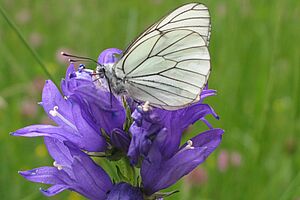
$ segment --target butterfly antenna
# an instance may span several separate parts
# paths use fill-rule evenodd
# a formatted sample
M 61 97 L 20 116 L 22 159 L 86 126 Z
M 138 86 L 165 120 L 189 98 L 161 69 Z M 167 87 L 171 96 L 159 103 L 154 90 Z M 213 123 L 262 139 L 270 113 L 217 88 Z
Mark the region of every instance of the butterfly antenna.
M 97 65 L 104 66 L 97 61 L 91 58 L 87 57 L 74 55 L 63 52 L 61 52 L 61 55 L 66 57 L 70 57 L 69 62 L 75 62 L 84 61 L 86 60 L 91 61 L 97 64 Z M 110 81 L 105 72 L 106 71 L 103 71 L 104 77 L 105 77 L 108 84 L 110 95 L 110 105 L 112 108 L 112 92 L 111 88 Z M 73 59 L 74 58 L 76 59 Z
M 71 62 L 85 61 L 86 60 L 91 61 L 97 64 L 97 65 L 104 66 L 97 61 L 91 58 L 87 57 L 74 55 L 63 52 L 61 52 L 61 55 L 67 57 L 72 58 L 70 59 L 68 60 Z M 71 59 L 73 58 L 77 58 L 75 59 Z

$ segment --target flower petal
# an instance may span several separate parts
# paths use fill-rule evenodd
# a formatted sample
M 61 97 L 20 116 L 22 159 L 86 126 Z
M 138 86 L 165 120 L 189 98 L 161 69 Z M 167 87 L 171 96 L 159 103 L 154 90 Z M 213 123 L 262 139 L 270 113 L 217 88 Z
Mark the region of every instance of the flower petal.
M 147 127 L 139 127 L 137 123 L 135 122 L 131 125 L 130 130 L 131 135 L 132 133 L 132 138 L 130 142 L 130 144 L 127 155 L 130 159 L 132 165 L 133 164 L 134 165 L 138 163 L 138 160 L 140 156 L 145 157 L 147 157 L 149 151 L 151 147 L 153 141 L 156 137 L 158 133 L 159 134 L 166 129 L 161 129 L 161 126 L 157 124 L 150 124 L 150 126 L 146 128 Z
M 107 49 L 101 52 L 101 53 L 98 58 L 98 63 L 102 64 L 102 65 L 114 63 L 118 60 L 115 56 L 115 54 L 121 54 L 122 52 L 122 50 L 115 48 L 111 48 Z
M 60 141 L 54 138 L 49 137 L 45 137 L 44 140 L 46 146 L 49 153 L 54 160 L 55 160 L 56 164 L 62 166 L 62 169 L 67 172 L 70 176 L 72 176 L 72 172 L 70 172 L 70 170 L 68 166 L 71 166 L 73 159 L 68 148 Z
M 69 121 L 73 122 L 73 118 L 71 110 L 71 103 L 63 98 L 63 97 L 55 85 L 51 80 L 47 80 L 44 87 L 42 97 L 42 101 L 41 105 L 42 105 L 45 111 L 51 119 L 61 126 L 67 126 L 65 122 L 60 118 L 56 116 L 50 115 L 52 114 L 48 113 L 56 107 L 57 107 L 57 112 L 59 112 L 63 117 Z
M 150 161 L 144 160 L 142 167 L 141 175 L 143 178 L 143 184 L 146 194 L 150 195 L 160 190 L 168 187 L 175 183 L 183 176 L 187 174 L 201 163 L 204 161 L 206 148 L 197 148 L 195 149 L 191 149 L 175 155 L 170 159 L 161 163 L 158 163 L 154 161 Z
M 58 127 L 50 125 L 30 125 L 32 126 L 25 127 L 14 132 L 10 134 L 14 136 L 31 137 L 49 137 L 57 139 L 62 142 L 65 141 L 70 141 L 75 144 L 79 147 L 85 150 L 95 151 L 98 150 L 104 151 L 106 143 L 103 143 L 103 141 L 101 137 L 97 132 L 96 137 L 94 137 L 88 137 L 84 136 L 80 137 L 72 132 L 70 132 L 61 127 Z M 95 138 L 98 140 L 94 141 L 96 139 Z
M 122 130 L 120 129 L 114 129 L 111 134 L 111 142 L 113 146 L 121 150 L 126 153 L 128 152 L 128 150 L 130 143 L 130 138 L 128 134 Z
M 71 63 L 67 69 L 65 79 L 64 78 L 61 82 L 61 87 L 62 91 L 65 96 L 70 96 L 68 95 L 72 94 L 72 89 L 69 88 L 73 88 L 70 83 L 71 78 L 73 77 L 76 71 L 73 63 Z
M 200 97 L 200 102 L 201 102 L 206 98 L 210 96 L 212 96 L 216 95 L 217 91 L 215 90 L 209 89 L 205 89 L 201 92 Z
M 206 104 L 197 103 L 182 109 L 181 109 L 174 111 L 168 111 L 162 110 L 156 111 L 160 113 L 159 116 L 161 116 L 161 120 L 164 122 L 164 126 L 167 130 L 169 136 L 160 144 L 161 152 L 163 152 L 163 156 L 166 158 L 172 157 L 179 147 L 182 134 L 184 130 L 197 121 L 209 114 L 216 115 L 210 106 Z
M 44 194 L 43 195 L 50 197 L 55 195 L 67 189 L 70 189 L 70 187 L 66 185 L 56 185 L 52 186 L 47 189 L 42 189 L 41 187 L 40 191 Z
M 77 183 L 80 187 L 81 185 L 80 190 L 76 190 L 81 193 L 85 196 L 90 199 L 105 199 L 106 194 L 109 190 L 112 185 L 108 181 L 106 186 L 105 182 L 101 182 L 102 180 L 103 176 L 97 176 L 98 171 L 93 170 L 97 167 L 92 168 L 85 163 L 86 160 L 76 156 L 74 156 L 74 161 L 72 167 L 76 180 Z M 100 181 L 101 183 L 99 186 L 98 184 Z M 99 174 L 101 175 L 105 173 L 106 172 Z
M 68 176 L 64 171 L 61 171 L 54 167 L 39 167 L 41 168 L 36 168 L 31 170 L 25 171 L 19 171 L 19 174 L 29 181 L 41 183 L 50 184 L 66 184 L 67 182 L 71 182 L 71 181 Z
M 222 138 L 223 130 L 219 129 L 213 129 L 204 132 L 191 139 L 193 143 L 192 147 L 187 147 L 187 144 L 183 145 L 183 147 L 173 156 L 169 159 L 165 160 L 161 158 L 161 153 L 158 146 L 158 142 L 155 142 L 151 149 L 149 153 L 148 160 L 144 160 L 142 164 L 141 170 L 141 174 L 145 191 L 149 196 L 155 192 L 168 187 L 175 183 L 183 176 L 189 173 L 205 160 L 218 146 L 220 143 Z
M 111 189 L 112 185 L 111 179 L 110 178 L 107 173 L 90 158 L 84 153 L 78 149 L 73 144 L 69 142 L 65 142 L 66 145 L 69 149 L 74 161 L 72 165 L 72 168 L 77 181 L 78 181 L 78 184 L 83 185 L 90 190 L 93 190 L 95 194 L 97 194 L 100 196 L 104 195 L 107 191 Z
M 86 116 L 90 116 L 93 122 L 99 131 L 102 127 L 109 135 L 113 129 L 116 128 L 122 129 L 123 125 L 125 121 L 125 111 L 120 101 L 115 96 L 108 92 L 101 90 L 97 90 L 96 88 L 88 87 L 81 87 L 76 90 L 76 94 L 79 99 L 84 100 L 81 105 L 81 108 L 86 112 Z
M 45 136 L 52 137 L 58 139 L 62 141 L 67 139 L 69 135 L 70 136 L 73 137 L 73 133 L 71 133 L 64 129 L 60 127 L 49 125 L 32 125 L 20 129 L 10 134 L 14 136 L 31 137 L 41 137 Z
M 83 70 L 84 71 L 75 71 L 74 65 L 75 64 L 71 63 L 67 70 L 65 79 L 61 81 L 61 88 L 63 92 L 64 95 L 68 97 L 74 94 L 75 89 L 76 89 L 81 86 L 85 86 L 94 87 L 94 83 L 93 83 L 91 74 L 90 73 Z
M 222 139 L 222 136 L 224 132 L 224 130 L 217 128 L 216 128 L 204 132 L 200 134 L 199 134 L 190 140 L 193 142 L 193 146 L 196 147 L 206 147 L 207 149 L 206 154 L 207 152 L 207 156 L 211 153 L 217 148 L 220 143 Z M 184 144 L 183 147 L 185 146 Z
M 92 121 L 90 119 L 86 114 L 82 108 L 82 105 L 78 103 L 74 103 L 72 107 L 72 111 L 73 115 L 74 123 L 77 128 L 78 132 L 81 133 L 82 137 L 78 138 L 79 139 L 75 142 L 76 141 L 72 141 L 81 148 L 88 151 L 93 152 L 103 152 L 107 149 L 107 144 L 105 138 L 101 135 L 100 130 L 99 128 L 97 132 L 97 127 L 94 126 Z

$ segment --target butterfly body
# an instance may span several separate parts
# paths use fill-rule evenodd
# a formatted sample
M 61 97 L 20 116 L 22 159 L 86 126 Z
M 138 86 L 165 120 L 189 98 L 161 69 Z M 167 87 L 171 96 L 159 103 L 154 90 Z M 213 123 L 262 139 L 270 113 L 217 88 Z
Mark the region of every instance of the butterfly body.
M 111 84 L 111 88 L 114 94 L 119 95 L 128 95 L 128 93 L 125 86 L 125 80 L 116 76 L 114 72 L 114 71 L 113 69 L 113 73 L 109 74 Z
M 153 106 L 169 110 L 181 108 L 191 104 L 199 100 L 199 95 L 206 84 L 211 71 L 210 62 L 210 57 L 208 49 L 211 28 L 209 12 L 205 5 L 196 3 L 191 3 L 178 8 L 151 26 L 134 41 L 128 47 L 117 62 L 109 66 L 105 66 L 105 76 L 113 93 L 120 95 L 127 95 L 138 101 L 147 101 Z

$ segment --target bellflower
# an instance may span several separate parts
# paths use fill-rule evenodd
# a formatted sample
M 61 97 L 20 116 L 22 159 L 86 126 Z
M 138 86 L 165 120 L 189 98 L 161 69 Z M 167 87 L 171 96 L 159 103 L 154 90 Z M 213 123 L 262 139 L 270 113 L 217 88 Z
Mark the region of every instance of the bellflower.
M 45 196 L 53 196 L 65 190 L 70 190 L 75 191 L 92 200 L 113 200 L 117 199 L 128 200 L 143 200 L 143 194 L 140 188 L 131 185 L 127 183 L 122 182 L 115 184 L 113 184 L 108 174 L 88 156 L 71 143 L 69 142 L 62 143 L 56 139 L 45 137 L 45 143 L 51 156 L 55 160 L 52 167 L 41 167 L 26 171 L 20 171 L 19 174 L 29 181 L 53 185 L 47 189 L 40 189 Z
M 94 163 L 92 159 L 82 152 L 69 142 L 65 144 L 54 138 L 45 137 L 45 143 L 50 154 L 54 160 L 54 167 L 42 167 L 26 171 L 21 171 L 18 173 L 28 180 L 34 182 L 36 182 L 53 185 L 47 189 L 41 189 L 42 193 L 47 196 L 53 196 L 67 189 L 75 191 L 92 200 L 104 200 L 113 186 L 111 179 L 102 168 Z
M 106 143 L 105 139 L 101 136 L 100 132 L 94 127 L 91 121 L 87 118 L 82 110 L 82 104 L 77 103 L 63 97 L 52 81 L 48 80 L 45 85 L 43 90 L 42 97 L 42 102 L 40 103 L 43 107 L 48 116 L 59 126 L 47 125 L 31 125 L 16 131 L 11 135 L 18 136 L 28 137 L 45 136 L 55 138 L 61 141 L 70 141 L 77 145 L 81 148 L 88 151 L 104 151 L 106 148 Z
M 180 178 L 189 173 L 205 160 L 218 146 L 220 143 L 222 138 L 223 130 L 219 129 L 211 129 L 200 134 L 191 139 L 187 142 L 181 147 L 177 148 L 171 146 L 169 151 L 172 156 L 166 158 L 164 151 L 169 147 L 167 142 L 164 142 L 171 136 L 167 134 L 159 134 L 150 149 L 147 158 L 143 160 L 141 168 L 141 174 L 144 191 L 148 196 L 160 190 L 168 187 L 177 182 Z
M 206 104 L 203 104 L 203 99 L 211 95 L 215 95 L 215 91 L 213 90 L 204 89 L 200 96 L 201 100 L 200 101 L 185 108 L 179 109 L 174 111 L 170 111 L 157 108 L 150 109 L 147 104 L 138 107 L 134 111 L 132 115 L 134 122 L 130 127 L 130 131 L 132 135 L 132 139 L 130 145 L 129 150 L 127 155 L 131 158 L 131 163 L 136 165 L 140 156 L 143 158 L 147 156 L 148 152 L 157 134 L 164 132 L 163 134 L 169 135 L 169 139 L 165 141 L 165 148 L 163 152 L 166 157 L 169 157 L 173 155 L 174 151 L 171 150 L 174 148 L 178 148 L 181 140 L 181 135 L 186 128 L 194 123 L 199 120 L 203 121 L 207 124 L 209 128 L 213 127 L 206 121 L 205 116 L 210 114 L 218 119 L 218 116 L 210 106 Z
M 122 104 L 121 100 L 117 98 L 108 91 L 97 88 L 90 77 L 90 85 L 84 85 L 74 88 L 74 94 L 69 97 L 72 101 L 77 103 L 81 105 L 81 109 L 85 116 L 97 130 L 104 129 L 109 135 L 114 128 L 122 129 L 125 118 L 125 111 Z
M 45 136 L 56 138 L 62 141 L 68 140 L 72 142 L 82 149 L 96 152 L 105 151 L 107 147 L 105 139 L 101 134 L 100 130 L 103 129 L 110 135 L 112 131 L 116 128 L 122 129 L 125 118 L 125 111 L 120 100 L 110 94 L 108 91 L 99 89 L 95 85 L 90 74 L 83 70 L 75 71 L 74 64 L 70 64 L 69 68 L 67 69 L 66 78 L 62 80 L 61 87 L 64 95 L 61 94 L 52 81 L 48 80 L 45 85 L 43 91 L 41 104 L 48 115 L 59 126 L 45 125 L 34 125 L 23 128 L 11 134 L 18 136 L 30 137 Z M 105 59 L 109 63 L 114 61 L 110 58 Z

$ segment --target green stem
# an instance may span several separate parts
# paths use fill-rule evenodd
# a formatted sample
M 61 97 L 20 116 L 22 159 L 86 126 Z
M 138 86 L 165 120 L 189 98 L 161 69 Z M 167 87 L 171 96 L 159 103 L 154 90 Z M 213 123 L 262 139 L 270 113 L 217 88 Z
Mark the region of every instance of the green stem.
M 134 166 L 131 166 L 130 163 L 129 159 L 124 157 L 122 160 L 123 160 L 125 167 L 126 172 L 126 176 L 128 177 L 131 182 L 132 185 L 136 185 L 136 174 Z
M 134 166 L 131 166 L 133 180 L 133 184 L 134 186 L 138 186 L 137 178 L 136 175 L 136 171 Z
M 25 46 L 36 60 L 39 64 L 45 73 L 48 77 L 50 79 L 54 81 L 53 77 L 51 75 L 47 69 L 45 65 L 40 58 L 34 49 L 30 47 L 30 46 L 21 33 L 15 24 L 9 18 L 5 11 L 2 8 L 2 6 L 0 6 L 0 12 L 6 21 L 9 25 L 14 31 Z

